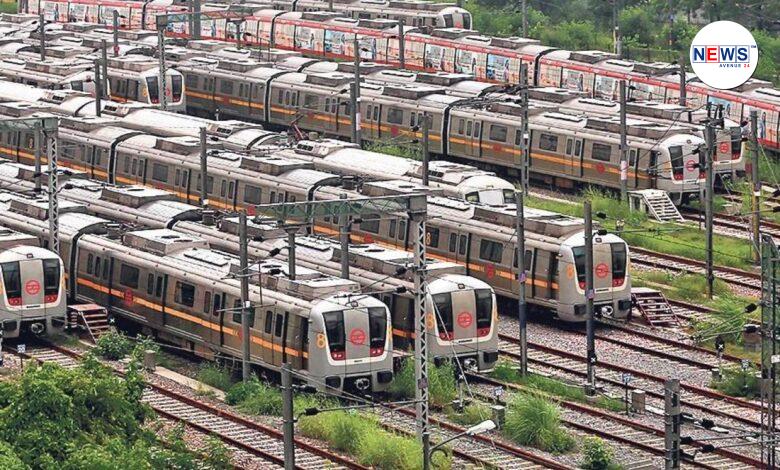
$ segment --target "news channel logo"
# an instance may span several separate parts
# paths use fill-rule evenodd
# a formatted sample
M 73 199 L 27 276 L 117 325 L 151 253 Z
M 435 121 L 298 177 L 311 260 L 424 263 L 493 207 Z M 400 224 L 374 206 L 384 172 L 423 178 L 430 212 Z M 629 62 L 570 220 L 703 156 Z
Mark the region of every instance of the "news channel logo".
M 758 62 L 758 48 L 752 34 L 744 27 L 737 23 L 729 21 L 718 21 L 709 24 L 699 31 L 692 42 L 690 50 L 690 62 L 694 71 L 699 79 L 706 84 L 717 89 L 731 89 L 743 84 L 753 75 Z

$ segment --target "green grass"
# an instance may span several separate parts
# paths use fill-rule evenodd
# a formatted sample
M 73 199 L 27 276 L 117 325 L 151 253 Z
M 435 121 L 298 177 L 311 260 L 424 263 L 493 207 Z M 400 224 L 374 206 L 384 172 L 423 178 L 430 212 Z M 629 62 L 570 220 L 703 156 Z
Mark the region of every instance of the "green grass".
M 204 363 L 200 368 L 196 376 L 196 379 L 208 385 L 223 391 L 229 390 L 233 386 L 232 374 L 230 370 L 212 363 Z
M 560 409 L 556 404 L 538 396 L 519 394 L 509 401 L 507 409 L 506 421 L 502 431 L 506 437 L 519 444 L 536 447 L 542 450 L 556 454 L 561 454 L 573 450 L 576 446 L 575 439 L 561 427 L 560 418 Z
M 557 379 L 546 377 L 536 374 L 529 374 L 524 377 L 514 368 L 511 362 L 507 361 L 500 361 L 495 367 L 491 375 L 498 380 L 517 384 L 526 387 L 532 391 L 536 391 L 553 396 L 562 400 L 584 403 L 589 402 L 582 387 L 567 384 Z M 622 411 L 625 406 L 622 401 L 607 397 L 601 396 L 593 404 L 598 407 L 614 411 Z
M 480 423 L 492 417 L 492 413 L 490 408 L 487 404 L 480 402 L 467 404 L 461 412 L 450 408 L 447 412 L 447 415 L 450 420 L 463 426 L 472 426 Z
M 703 261 L 706 255 L 705 244 L 705 232 L 694 226 L 678 224 L 662 224 L 649 220 L 644 213 L 630 211 L 628 205 L 598 190 L 590 189 L 583 192 L 583 198 L 591 199 L 593 214 L 604 212 L 609 219 L 598 221 L 604 228 L 623 237 L 629 245 Z M 717 265 L 728 266 L 744 269 L 752 269 L 752 248 L 748 240 L 716 235 L 714 235 L 714 260 Z M 578 217 L 583 217 L 582 203 L 571 204 L 534 197 L 529 197 L 525 200 L 529 207 L 544 209 Z M 616 219 L 625 221 L 624 231 L 617 233 L 615 225 Z
M 760 395 L 759 381 L 756 377 L 756 369 L 750 366 L 747 370 L 743 370 L 740 366 L 730 366 L 720 368 L 721 376 L 721 380 L 713 381 L 711 386 L 716 389 L 727 395 L 736 397 L 755 398 Z
M 0 13 L 16 13 L 17 11 L 17 2 L 0 2 Z
M 431 404 L 437 406 L 443 406 L 448 404 L 455 399 L 457 392 L 454 376 L 454 366 L 448 362 L 438 367 L 429 367 L 429 396 Z M 410 360 L 405 360 L 390 385 L 388 391 L 390 395 L 397 399 L 410 399 L 414 397 L 415 393 L 415 370 L 414 361 Z
M 366 145 L 366 150 L 414 160 L 422 161 L 422 149 L 421 145 L 410 142 L 407 146 L 399 143 L 388 141 L 381 141 L 379 142 L 371 142 Z
M 601 439 L 597 437 L 586 437 L 583 442 L 583 448 L 582 452 L 583 456 L 580 466 L 583 470 L 619 470 L 624 467 L 619 464 L 614 461 L 614 451 L 611 446 Z

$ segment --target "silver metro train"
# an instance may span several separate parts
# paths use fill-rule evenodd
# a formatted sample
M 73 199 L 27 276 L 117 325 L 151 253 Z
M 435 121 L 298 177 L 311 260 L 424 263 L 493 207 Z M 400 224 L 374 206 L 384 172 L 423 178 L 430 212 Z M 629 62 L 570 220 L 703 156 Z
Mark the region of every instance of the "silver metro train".
M 434 325 L 428 347 L 430 356 L 436 360 L 456 358 L 465 364 L 473 363 L 479 370 L 491 369 L 497 359 L 497 305 L 492 288 L 483 281 L 464 275 L 466 268 L 459 264 L 432 259 L 425 265 L 429 282 L 428 311 Z M 207 222 L 201 221 L 201 208 L 175 200 L 175 196 L 163 190 L 133 186 L 120 187 L 83 179 L 79 172 L 69 178 L 68 187 L 62 189 L 59 196 L 64 200 L 83 205 L 91 214 L 128 225 L 152 228 L 168 228 L 181 233 L 205 239 L 212 248 L 236 254 L 239 250 L 236 217 L 207 217 Z M 374 244 L 351 244 L 349 257 L 351 266 L 349 278 L 375 294 L 391 309 L 394 347 L 397 352 L 411 348 L 415 329 L 413 284 L 410 278 L 413 261 L 411 253 Z M 296 239 L 296 265 L 302 270 L 316 270 L 330 276 L 341 276 L 341 246 L 328 238 L 299 235 Z M 267 259 L 277 252 L 275 260 L 287 261 L 287 243 L 276 240 L 285 233 L 274 224 L 249 219 L 248 223 L 250 259 Z M 0 164 L 0 185 L 7 190 L 27 192 L 31 190 L 34 167 L 7 162 Z M 289 272 L 289 267 L 282 263 L 279 269 Z M 275 289 L 283 289 L 283 284 L 275 283 Z
M 40 247 L 37 238 L 3 226 L 0 230 L 0 279 L 2 287 L 2 293 L 0 305 L 0 329 L 4 338 L 16 338 L 28 335 L 47 335 L 62 331 L 65 325 L 67 308 L 61 259 L 57 254 L 47 249 Z
M 107 229 L 105 220 L 85 213 L 87 208 L 72 203 L 60 217 L 63 253 L 68 277 L 69 295 L 73 298 L 105 305 L 112 314 L 141 325 L 144 330 L 194 353 L 209 357 L 241 357 L 241 304 L 238 259 L 234 256 L 211 249 L 205 240 L 168 229 L 137 230 L 119 234 Z M 292 281 L 268 269 L 262 275 L 277 279 L 278 284 L 298 282 L 296 297 L 254 285 L 250 287 L 250 300 L 256 307 L 250 313 L 251 361 L 265 369 L 276 371 L 285 363 L 291 364 L 298 378 L 321 390 L 378 392 L 386 389 L 393 376 L 393 353 L 389 310 L 380 300 L 359 293 L 357 284 L 351 281 L 304 276 L 298 281 Z M 6 194 L 0 202 L 0 224 L 45 239 L 47 223 L 29 211 L 37 202 L 23 196 Z
M 513 259 L 514 239 L 513 205 L 492 206 L 436 196 L 437 191 L 408 181 L 386 181 L 366 182 L 354 189 L 339 187 L 345 180 L 339 176 L 314 169 L 309 162 L 273 155 L 261 157 L 214 149 L 207 154 L 208 177 L 206 191 L 210 206 L 228 211 L 253 210 L 255 205 L 288 201 L 328 198 L 370 196 L 416 192 L 430 192 L 426 240 L 430 257 L 458 263 L 468 268 L 466 274 L 483 280 L 502 296 L 517 297 L 518 285 Z M 200 152 L 198 139 L 183 137 L 161 138 L 113 126 L 108 122 L 93 118 L 62 118 L 59 134 L 63 149 L 61 163 L 74 169 L 84 171 L 91 177 L 114 183 L 147 185 L 167 190 L 186 202 L 199 201 Z M 526 293 L 530 303 L 548 309 L 564 321 L 582 321 L 584 317 L 584 292 L 578 284 L 579 277 L 584 276 L 583 267 L 577 268 L 576 248 L 582 246 L 582 220 L 553 213 L 528 209 L 526 217 L 527 274 Z M 627 246 L 618 236 L 597 237 L 597 265 L 603 265 L 596 292 L 596 302 L 606 314 L 625 318 L 630 308 L 630 286 Z M 379 219 L 366 218 L 352 230 L 352 240 L 360 242 L 374 242 L 409 250 L 411 229 L 404 215 Z M 20 145 L 3 141 L 2 155 L 30 164 L 33 157 L 29 135 L 19 135 Z M 316 224 L 315 231 L 328 235 L 338 233 L 337 221 L 325 220 Z

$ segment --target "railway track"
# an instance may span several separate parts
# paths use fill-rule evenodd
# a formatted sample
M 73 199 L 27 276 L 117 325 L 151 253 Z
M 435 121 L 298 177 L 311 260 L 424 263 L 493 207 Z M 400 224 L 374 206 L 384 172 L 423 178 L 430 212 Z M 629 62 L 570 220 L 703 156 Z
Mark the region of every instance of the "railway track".
M 653 427 L 643 423 L 596 408 L 579 403 L 547 396 L 558 402 L 562 408 L 579 414 L 597 418 L 604 427 L 597 427 L 562 417 L 562 423 L 571 428 L 637 449 L 648 454 L 659 456 L 665 456 L 664 443 L 664 429 Z M 687 458 L 686 462 L 696 467 L 713 470 L 720 469 L 747 469 L 761 466 L 761 462 L 753 458 L 725 449 L 719 449 L 714 453 L 693 457 L 698 449 L 703 448 L 704 442 L 694 440 L 689 444 L 681 446 L 683 453 Z M 524 392 L 540 393 L 539 391 L 526 388 L 512 383 L 500 381 L 484 375 L 474 374 L 468 374 L 470 379 L 493 386 L 499 386 L 508 390 Z M 493 401 L 493 397 L 478 392 L 479 398 L 487 402 Z
M 714 213 L 713 218 L 714 226 L 716 230 L 720 228 L 722 234 L 744 239 L 752 239 L 752 222 L 750 214 L 741 216 L 722 213 Z M 762 232 L 771 235 L 775 238 L 780 240 L 780 225 L 762 218 L 761 225 Z M 693 209 L 686 208 L 679 210 L 689 222 L 696 223 L 704 223 L 702 214 Z
M 182 422 L 200 432 L 207 434 L 213 434 L 228 445 L 247 453 L 265 462 L 280 466 L 284 466 L 283 434 L 278 429 L 252 421 L 206 402 L 198 400 L 166 387 L 148 381 L 142 400 L 146 403 L 159 415 L 173 421 Z M 342 469 L 363 469 L 367 468 L 326 449 L 321 449 L 296 437 L 296 468 L 305 469 L 319 469 L 323 468 Z M 77 353 L 54 345 L 43 347 L 29 347 L 23 356 L 41 362 L 53 362 L 67 368 L 75 367 L 82 357 Z
M 706 266 L 704 262 L 683 257 L 656 252 L 633 246 L 630 248 L 632 263 L 643 266 L 685 273 L 698 274 L 706 274 Z M 760 286 L 761 278 L 760 274 L 724 266 L 714 266 L 714 276 L 730 284 L 749 290 L 756 296 L 760 296 Z
M 688 408 L 755 427 L 761 426 L 757 416 L 761 409 L 760 405 L 749 401 L 725 395 L 721 393 L 691 384 L 681 383 L 681 388 L 688 397 L 681 402 Z M 583 378 L 587 376 L 586 359 L 578 354 L 561 350 L 529 341 L 528 362 Z M 602 361 L 598 361 L 596 368 L 598 380 L 603 383 L 623 389 L 622 373 L 630 373 L 634 378 L 632 388 L 644 390 L 647 395 L 659 399 L 663 399 L 662 387 L 665 379 L 646 372 L 637 371 L 627 367 Z M 502 354 L 514 360 L 519 360 L 519 344 L 515 338 L 500 333 L 499 348 Z

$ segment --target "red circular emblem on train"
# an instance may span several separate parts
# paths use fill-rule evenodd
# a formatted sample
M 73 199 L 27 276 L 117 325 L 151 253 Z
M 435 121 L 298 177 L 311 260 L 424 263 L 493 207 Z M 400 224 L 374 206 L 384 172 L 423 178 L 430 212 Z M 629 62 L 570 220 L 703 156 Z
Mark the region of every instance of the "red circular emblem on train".
M 472 325 L 473 321 L 473 318 L 470 312 L 462 312 L 458 314 L 457 318 L 457 322 L 460 327 L 465 328 L 466 328 Z
M 350 331 L 350 343 L 357 345 L 363 345 L 366 340 L 366 335 L 365 331 L 359 328 L 355 328 Z
M 370 235 L 365 235 L 364 239 L 364 243 L 373 243 L 374 240 L 372 236 Z
M 595 273 L 597 277 L 602 278 L 606 277 L 609 273 L 609 268 L 605 263 L 601 263 L 597 265 L 595 269 Z
M 721 153 L 727 153 L 729 150 L 729 143 L 727 142 L 723 142 L 719 144 L 719 149 Z
M 30 280 L 25 283 L 25 290 L 27 294 L 31 295 L 35 295 L 39 293 L 41 288 L 40 283 L 36 280 Z
M 495 266 L 491 264 L 488 264 L 486 267 L 486 274 L 489 279 L 492 279 L 495 275 Z
M 686 162 L 686 167 L 685 165 L 686 170 L 690 171 L 694 171 L 696 168 L 697 163 L 695 160 L 691 159 Z
M 132 290 L 128 290 L 130 289 L 124 291 L 123 296 L 123 302 L 127 305 L 129 305 L 133 303 L 134 296 Z

